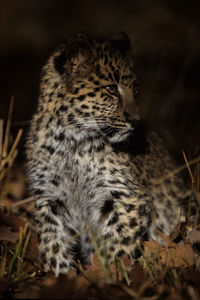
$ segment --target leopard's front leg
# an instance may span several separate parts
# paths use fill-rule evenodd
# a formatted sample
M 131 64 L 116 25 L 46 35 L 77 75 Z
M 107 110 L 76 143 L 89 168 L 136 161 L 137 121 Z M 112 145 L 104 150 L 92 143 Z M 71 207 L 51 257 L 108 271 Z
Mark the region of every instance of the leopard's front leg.
M 62 215 L 58 214 L 57 210 L 59 206 L 63 205 L 62 201 L 58 199 L 54 202 L 43 199 L 36 200 L 35 217 L 37 224 L 38 237 L 39 245 L 39 254 L 43 265 L 46 272 L 50 271 L 50 270 L 54 272 L 57 277 L 61 273 L 68 273 L 73 264 L 72 257 L 70 253 L 70 249 L 72 248 L 74 241 L 69 231 L 64 228 L 64 224 L 62 219 Z
M 101 252 L 106 254 L 108 261 L 113 261 L 127 254 L 131 259 L 135 260 L 141 256 L 142 243 L 144 240 L 148 240 L 148 227 L 151 223 L 152 220 L 151 215 L 151 211 L 150 202 L 147 198 L 145 202 L 141 197 L 139 202 L 138 197 L 126 197 L 120 196 L 119 197 L 120 193 L 114 193 L 117 195 L 117 199 L 112 199 L 113 207 L 112 205 L 112 210 L 108 211 L 109 206 L 108 203 L 104 202 L 104 206 L 102 210 L 103 213 L 101 217 L 102 235 L 101 248 Z

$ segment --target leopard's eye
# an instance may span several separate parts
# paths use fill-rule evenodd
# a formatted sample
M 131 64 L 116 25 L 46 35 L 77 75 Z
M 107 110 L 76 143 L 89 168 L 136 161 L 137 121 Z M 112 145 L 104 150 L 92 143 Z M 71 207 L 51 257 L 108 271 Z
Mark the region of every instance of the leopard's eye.
M 108 93 L 112 95 L 118 95 L 118 90 L 117 85 L 108 85 L 110 86 L 106 86 L 105 88 Z
M 130 82 L 128 79 L 124 79 L 123 78 L 122 83 L 124 86 L 128 86 Z

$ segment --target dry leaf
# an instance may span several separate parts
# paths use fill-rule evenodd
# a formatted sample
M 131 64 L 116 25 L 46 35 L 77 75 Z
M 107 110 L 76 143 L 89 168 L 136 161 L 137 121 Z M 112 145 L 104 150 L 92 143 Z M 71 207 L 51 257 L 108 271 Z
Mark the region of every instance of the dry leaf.
M 87 277 L 93 282 L 94 281 L 98 282 L 103 280 L 104 278 L 104 274 L 102 270 L 102 268 L 98 259 L 95 254 L 94 256 L 93 254 L 92 261 L 92 265 L 85 266 L 87 267 L 87 270 L 85 271 L 84 272 Z
M 19 231 L 20 226 L 21 227 L 24 227 L 25 223 L 23 218 L 18 216 L 15 214 L 11 212 L 6 212 L 8 213 L 3 212 L 0 208 L 0 218 L 2 221 L 4 223 L 9 226 L 15 231 Z
M 18 240 L 19 236 L 19 232 L 12 232 L 10 227 L 3 225 L 0 228 L 0 240 L 3 241 L 8 241 L 14 243 Z
M 146 241 L 144 242 L 146 253 L 157 255 L 155 256 L 160 257 L 161 262 L 166 265 L 170 267 L 185 267 L 192 266 L 194 263 L 194 252 L 190 244 L 189 243 L 179 244 L 175 244 L 170 238 L 165 236 L 163 233 L 159 233 L 164 241 L 165 242 L 165 246 L 164 246 L 159 243 L 155 241 L 151 241 L 151 242 Z
M 200 242 L 200 231 L 195 229 L 193 229 L 189 232 L 188 232 L 186 237 L 184 238 L 192 244 L 196 242 Z
M 131 271 L 129 276 L 131 283 L 131 287 L 136 291 L 138 291 L 142 284 L 146 281 L 147 281 L 147 276 L 144 271 L 144 270 L 138 262 L 137 262 L 134 267 Z
M 88 288 L 91 284 L 91 282 L 87 280 L 84 276 L 80 274 L 80 275 L 76 277 L 73 283 L 73 293 L 76 294 L 82 294 L 86 292 Z
M 49 275 L 47 274 L 43 281 L 42 280 L 42 285 L 45 287 L 50 287 L 56 284 L 58 280 L 55 276 Z
M 118 299 L 122 298 L 123 299 L 127 299 L 127 295 L 128 296 L 124 289 L 119 285 L 117 284 L 105 284 L 103 288 L 102 289 L 106 294 L 107 295 L 112 295 L 113 299 Z
M 43 299 L 64 299 L 72 297 L 72 295 L 79 295 L 84 293 L 87 289 L 90 284 L 81 274 L 77 276 L 75 276 L 75 274 L 73 270 L 66 275 L 61 275 L 57 278 L 53 275 L 47 275 L 47 277 L 43 280 L 42 284 L 42 288 L 40 297 Z
M 12 206 L 13 205 L 13 201 L 8 197 L 5 197 L 1 199 L 0 203 L 2 207 L 7 207 L 8 208 Z
M 19 282 L 18 287 L 14 292 L 12 296 L 13 299 L 40 299 L 40 284 L 35 280 L 32 279 L 27 281 L 25 280 L 23 280 Z
M 161 251 L 161 262 L 168 266 L 179 267 L 185 267 L 192 266 L 194 263 L 194 253 L 192 248 L 189 244 L 186 244 L 182 245 L 178 245 L 174 247 L 168 248 L 166 250 L 166 248 Z

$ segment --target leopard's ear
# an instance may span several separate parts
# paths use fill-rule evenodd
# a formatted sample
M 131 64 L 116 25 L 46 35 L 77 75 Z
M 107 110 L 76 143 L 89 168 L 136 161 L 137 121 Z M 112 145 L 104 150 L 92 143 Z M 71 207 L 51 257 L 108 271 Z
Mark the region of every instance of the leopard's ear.
M 83 77 L 90 72 L 91 72 L 91 68 L 94 61 L 94 58 L 92 50 L 91 40 L 90 40 L 88 35 L 84 34 L 79 34 L 78 36 L 74 38 L 69 40 L 67 45 L 66 52 L 67 63 L 66 64 L 66 72 L 74 77 Z
M 122 52 L 126 52 L 126 51 L 130 50 L 131 45 L 130 42 L 129 38 L 124 32 L 120 32 L 116 34 L 110 39 L 110 41 L 114 47 Z
M 59 55 L 56 55 L 54 58 L 54 66 L 56 71 L 61 75 L 65 72 L 66 56 L 65 52 L 65 48 L 63 47 L 60 49 L 58 49 Z

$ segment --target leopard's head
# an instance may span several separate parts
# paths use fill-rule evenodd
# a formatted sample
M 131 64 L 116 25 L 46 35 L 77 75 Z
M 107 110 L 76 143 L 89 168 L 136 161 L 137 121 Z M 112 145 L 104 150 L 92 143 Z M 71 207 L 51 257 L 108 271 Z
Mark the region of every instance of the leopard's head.
M 126 34 L 120 33 L 109 40 L 104 40 L 96 39 L 86 34 L 80 34 L 69 40 L 64 48 L 61 55 L 55 57 L 54 62 L 56 69 L 65 79 L 68 100 L 71 103 L 68 112 L 68 121 L 70 126 L 74 126 L 84 131 L 91 132 L 97 132 L 100 134 L 112 144 L 123 142 L 131 136 L 135 135 L 140 125 L 140 115 L 135 99 L 137 92 L 136 87 L 137 83 L 133 68 L 132 56 L 130 50 L 130 41 Z

